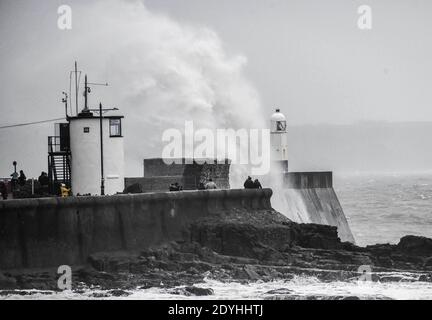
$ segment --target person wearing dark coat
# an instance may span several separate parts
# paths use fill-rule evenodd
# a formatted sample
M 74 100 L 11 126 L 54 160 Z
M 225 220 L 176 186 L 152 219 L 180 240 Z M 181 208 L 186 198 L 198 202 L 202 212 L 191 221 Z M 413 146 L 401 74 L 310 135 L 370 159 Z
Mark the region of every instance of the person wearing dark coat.
M 198 186 L 198 190 L 205 190 L 206 189 L 204 183 L 202 182 L 200 182 Z
M 3 200 L 7 200 L 8 196 L 8 192 L 7 187 L 5 182 L 1 181 L 0 182 L 0 193 L 3 199 Z
M 257 189 L 262 189 L 261 183 L 260 183 L 258 179 L 255 179 L 254 182 L 254 188 Z
M 26 177 L 23 171 L 24 170 L 20 170 L 20 174 L 18 178 L 18 183 L 20 186 L 24 186 L 26 183 L 27 178 Z
M 183 189 L 181 185 L 178 184 L 178 182 L 174 182 L 176 183 L 171 184 L 169 188 L 169 191 L 181 191 Z
M 49 182 L 49 179 L 47 173 L 43 172 L 42 172 L 38 179 L 39 182 L 41 186 L 48 186 Z
M 247 179 L 244 183 L 244 188 L 249 189 L 253 189 L 254 187 L 254 183 L 251 177 L 249 175 Z

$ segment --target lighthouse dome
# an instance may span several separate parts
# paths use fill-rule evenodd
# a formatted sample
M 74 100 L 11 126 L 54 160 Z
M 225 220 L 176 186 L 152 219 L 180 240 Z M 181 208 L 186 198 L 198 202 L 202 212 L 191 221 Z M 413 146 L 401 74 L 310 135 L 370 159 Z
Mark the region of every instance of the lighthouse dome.
M 275 114 L 274 112 L 270 119 L 271 121 L 271 132 L 275 132 L 279 133 L 286 132 L 286 119 L 283 113 L 280 112 L 280 109 L 276 109 Z
M 271 117 L 271 121 L 286 121 L 285 115 L 284 114 L 280 112 L 280 109 L 276 109 L 275 114 L 274 112 L 272 116 Z

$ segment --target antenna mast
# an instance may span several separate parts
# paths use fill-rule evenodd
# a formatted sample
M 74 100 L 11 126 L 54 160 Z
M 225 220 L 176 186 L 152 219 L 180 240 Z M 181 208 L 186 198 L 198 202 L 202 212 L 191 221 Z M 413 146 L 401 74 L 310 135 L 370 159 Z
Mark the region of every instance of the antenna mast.
M 63 96 L 62 101 L 65 105 L 65 111 L 66 119 L 68 118 L 67 109 L 67 104 L 68 96 L 66 92 L 62 92 L 62 93 L 64 97 Z
M 75 60 L 75 87 L 76 109 L 76 113 L 78 116 L 78 76 L 77 63 Z
M 87 79 L 87 75 L 85 75 L 85 79 L 84 102 L 84 108 L 83 112 L 87 112 L 88 110 L 88 93 L 92 92 L 91 91 L 90 87 L 88 85 Z

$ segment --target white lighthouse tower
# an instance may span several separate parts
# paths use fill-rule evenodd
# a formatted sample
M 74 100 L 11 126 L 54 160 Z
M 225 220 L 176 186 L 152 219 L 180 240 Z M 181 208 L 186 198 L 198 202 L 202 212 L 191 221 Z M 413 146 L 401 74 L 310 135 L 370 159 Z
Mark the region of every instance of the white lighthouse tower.
M 71 185 L 73 194 L 86 194 L 99 195 L 104 194 L 111 195 L 124 190 L 124 154 L 122 128 L 122 122 L 123 116 L 119 115 L 96 115 L 92 112 L 85 109 L 75 117 L 69 117 L 70 144 L 71 158 Z
M 73 195 L 111 195 L 124 190 L 124 148 L 122 124 L 123 116 L 117 113 L 118 108 L 103 108 L 101 102 L 98 109 L 88 109 L 88 95 L 91 91 L 89 85 L 109 85 L 107 84 L 87 83 L 87 75 L 85 76 L 84 97 L 84 109 L 78 113 L 78 94 L 79 88 L 77 63 L 75 62 L 75 74 L 76 112 L 72 116 L 72 109 L 68 115 L 68 94 L 63 92 L 64 97 L 62 101 L 65 105 L 65 112 L 68 123 L 59 123 L 55 125 L 55 136 L 48 137 L 48 167 L 49 189 L 52 194 L 59 194 L 61 184 L 71 189 Z
M 279 164 L 279 166 L 283 171 L 287 171 L 288 167 L 288 136 L 286 128 L 286 119 L 283 113 L 280 112 L 280 109 L 276 109 L 275 113 L 271 117 L 270 137 L 271 153 L 271 158 L 272 164 Z

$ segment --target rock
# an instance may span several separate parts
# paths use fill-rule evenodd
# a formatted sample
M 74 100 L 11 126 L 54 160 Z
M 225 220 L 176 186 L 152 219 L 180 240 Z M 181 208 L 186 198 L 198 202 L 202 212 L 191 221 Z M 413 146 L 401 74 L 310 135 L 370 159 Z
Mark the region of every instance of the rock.
M 424 267 L 428 268 L 432 268 L 432 257 L 430 257 L 426 259 L 424 263 Z
M 108 293 L 113 296 L 119 297 L 122 296 L 127 296 L 131 294 L 123 290 L 119 289 L 113 289 L 115 290 L 110 290 Z
M 81 283 L 87 287 L 96 286 L 107 291 L 95 294 L 101 297 L 130 295 L 126 289 L 160 287 L 171 289 L 172 294 L 204 296 L 213 294 L 213 289 L 196 287 L 192 284 L 201 283 L 206 276 L 221 281 L 239 281 L 244 284 L 253 281 L 280 279 L 291 279 L 296 275 L 314 276 L 323 281 L 347 281 L 356 280 L 360 274 L 357 271 L 360 265 L 368 265 L 373 269 L 372 280 L 377 282 L 379 273 L 383 281 L 432 281 L 429 273 L 432 267 L 432 239 L 421 237 L 409 236 L 402 238 L 398 245 L 382 244 L 362 248 L 339 240 L 336 227 L 314 224 L 300 224 L 292 222 L 272 211 L 239 210 L 224 216 L 217 215 L 201 218 L 192 223 L 189 234 L 183 241 L 164 243 L 148 248 L 139 248 L 139 253 L 123 251 L 119 252 L 96 252 L 91 254 L 84 269 L 74 271 L 73 283 Z M 56 286 L 55 272 L 46 274 L 13 274 L 15 278 L 0 274 L 0 288 L 22 288 L 52 289 L 48 286 Z M 288 289 L 282 288 L 274 290 L 269 290 L 266 294 L 277 299 L 303 299 L 305 296 L 297 296 Z M 313 299 L 355 299 L 359 297 L 311 295 L 307 297 Z M 424 274 L 417 273 L 413 278 L 398 276 L 402 270 L 422 270 Z
M 194 275 L 199 274 L 199 272 L 195 267 L 191 267 L 187 270 L 189 274 Z
M 382 276 L 379 278 L 380 282 L 400 282 L 404 280 L 404 276 L 402 275 L 390 275 L 386 276 Z
M 256 281 L 261 279 L 261 278 L 255 270 L 253 266 L 247 265 L 244 268 L 244 270 L 250 280 Z
M 274 295 L 287 295 L 292 294 L 293 291 L 285 288 L 281 288 L 277 289 L 271 290 L 265 293 L 265 294 Z
M 119 252 L 101 252 L 92 254 L 88 256 L 88 261 L 91 266 L 98 271 L 109 272 L 128 272 L 130 269 L 131 263 L 138 261 L 139 254 L 121 251 Z
M 397 246 L 397 249 L 410 255 L 415 255 L 432 256 L 432 239 L 418 236 L 409 235 L 401 238 Z
M 418 281 L 423 282 L 432 282 L 432 275 L 430 274 L 422 274 L 418 279 Z
M 189 287 L 185 287 L 184 290 L 189 293 L 196 296 L 202 296 L 213 295 L 214 293 L 213 289 L 209 288 L 202 288 L 194 286 L 187 286 Z
M 15 278 L 9 277 L 0 272 L 0 288 L 1 290 L 8 289 L 13 289 L 17 288 L 17 283 Z
M 388 256 L 378 256 L 377 259 L 377 264 L 384 267 L 389 267 L 389 268 L 393 266 L 394 264 L 392 259 Z M 363 265 L 371 265 L 371 263 L 363 263 Z
M 298 232 L 298 238 L 296 242 L 299 246 L 306 248 L 329 249 L 338 249 L 343 247 L 343 245 L 338 237 L 337 227 L 325 225 L 313 224 L 297 224 Z
M 91 296 L 95 298 L 105 298 L 109 297 L 109 294 L 107 293 L 99 292 L 95 292 L 97 293 L 93 293 Z

